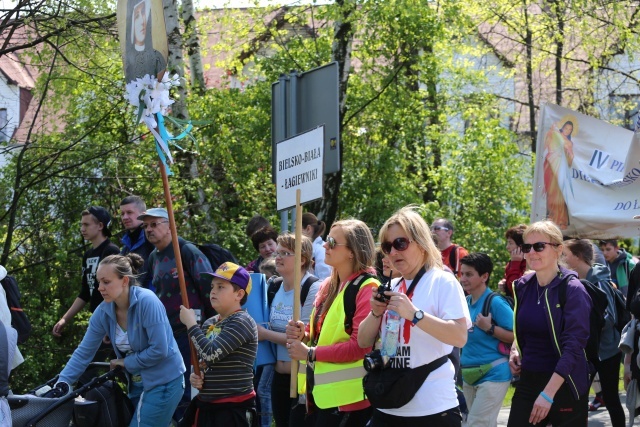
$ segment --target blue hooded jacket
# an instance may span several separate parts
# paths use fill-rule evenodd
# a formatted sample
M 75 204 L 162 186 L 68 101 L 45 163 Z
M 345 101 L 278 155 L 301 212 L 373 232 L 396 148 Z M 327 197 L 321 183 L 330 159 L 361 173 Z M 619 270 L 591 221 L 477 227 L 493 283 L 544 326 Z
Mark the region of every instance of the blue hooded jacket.
M 162 303 L 152 291 L 136 286 L 131 286 L 129 290 L 129 301 L 127 333 L 132 351 L 126 355 L 122 355 L 115 345 L 115 340 L 111 341 L 118 358 L 123 358 L 126 371 L 131 374 L 141 375 L 144 391 L 160 385 L 165 384 L 183 375 L 186 369 L 167 317 L 166 311 Z M 91 316 L 88 329 L 79 347 L 75 350 L 66 366 L 60 374 L 60 380 L 72 385 L 79 378 L 93 358 L 101 343 L 104 336 L 116 337 L 116 303 L 103 301 Z
M 560 273 L 546 286 L 543 299 L 545 308 L 547 324 L 551 340 L 555 344 L 554 349 L 559 359 L 554 372 L 563 377 L 576 399 L 587 394 L 590 386 L 590 368 L 584 351 L 589 335 L 590 324 L 589 319 L 592 305 L 591 300 L 585 288 L 580 282 L 576 273 L 560 266 Z M 526 336 L 518 335 L 518 330 L 517 318 L 518 308 L 524 301 L 520 299 L 524 294 L 525 287 L 538 285 L 536 274 L 531 272 L 514 282 L 514 327 L 515 343 L 521 357 L 524 358 L 528 355 L 521 349 L 526 348 Z M 559 294 L 559 284 L 566 275 L 573 276 L 567 283 L 566 303 L 563 310 L 560 305 Z

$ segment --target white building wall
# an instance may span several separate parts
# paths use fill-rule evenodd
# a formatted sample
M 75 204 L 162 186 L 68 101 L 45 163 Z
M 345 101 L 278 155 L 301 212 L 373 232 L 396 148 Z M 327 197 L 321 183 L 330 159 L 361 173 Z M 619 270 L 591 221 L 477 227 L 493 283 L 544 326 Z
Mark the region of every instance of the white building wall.
M 18 85 L 9 85 L 5 79 L 0 75 L 0 109 L 7 109 L 7 117 L 8 125 L 0 131 L 5 135 L 0 134 L 0 142 L 7 141 L 12 136 L 14 131 L 19 124 L 20 100 L 19 96 L 20 92 Z M 8 137 L 5 138 L 4 135 Z

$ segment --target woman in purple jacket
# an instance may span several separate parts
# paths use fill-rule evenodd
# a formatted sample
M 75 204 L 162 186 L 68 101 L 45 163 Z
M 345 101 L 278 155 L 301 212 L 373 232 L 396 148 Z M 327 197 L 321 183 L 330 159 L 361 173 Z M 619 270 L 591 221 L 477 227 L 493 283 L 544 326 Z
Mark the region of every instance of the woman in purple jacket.
M 513 374 L 521 376 L 513 397 L 508 426 L 515 427 L 538 425 L 546 426 L 583 427 L 587 425 L 588 392 L 589 386 L 589 367 L 584 351 L 589 335 L 589 318 L 592 304 L 588 294 L 575 273 L 559 265 L 563 247 L 562 232 L 552 221 L 541 221 L 529 225 L 523 235 L 524 243 L 521 247 L 529 266 L 535 273 L 527 274 L 514 283 L 515 315 L 514 329 L 515 339 L 509 363 Z M 566 304 L 562 308 L 559 296 L 560 283 L 567 280 L 566 293 Z

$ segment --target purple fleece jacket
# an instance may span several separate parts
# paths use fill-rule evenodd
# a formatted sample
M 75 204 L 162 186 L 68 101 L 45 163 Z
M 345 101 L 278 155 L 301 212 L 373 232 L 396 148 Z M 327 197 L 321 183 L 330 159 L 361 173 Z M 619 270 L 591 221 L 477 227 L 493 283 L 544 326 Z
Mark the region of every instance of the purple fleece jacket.
M 554 349 L 559 359 L 554 371 L 564 378 L 576 399 L 586 394 L 589 389 L 589 365 L 584 352 L 589 335 L 589 318 L 592 305 L 591 300 L 586 290 L 577 277 L 577 273 L 560 266 L 560 273 L 548 286 L 544 302 L 547 315 L 545 317 Z M 515 299 L 514 316 L 514 332 L 521 357 L 526 357 L 522 352 L 522 348 L 526 346 L 527 335 L 518 335 L 517 330 L 517 311 L 519 305 L 533 303 L 520 298 L 528 296 L 522 291 L 528 286 L 538 286 L 535 273 L 530 273 L 515 281 L 513 286 Z M 560 308 L 559 295 L 559 285 L 565 275 L 573 276 L 567 283 L 566 303 L 564 309 Z M 531 295 L 536 293 L 527 293 Z

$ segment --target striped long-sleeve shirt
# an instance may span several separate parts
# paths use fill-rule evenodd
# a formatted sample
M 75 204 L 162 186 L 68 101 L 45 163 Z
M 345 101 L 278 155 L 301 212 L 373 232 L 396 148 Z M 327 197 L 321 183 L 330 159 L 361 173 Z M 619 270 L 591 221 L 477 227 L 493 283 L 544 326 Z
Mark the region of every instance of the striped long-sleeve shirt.
M 245 311 L 239 311 L 222 320 L 218 321 L 218 316 L 213 317 L 204 322 L 202 329 L 195 325 L 188 330 L 189 337 L 193 342 L 199 358 L 205 366 L 204 384 L 199 395 L 201 400 L 212 402 L 220 399 L 246 395 L 253 392 L 253 367 L 257 353 L 258 341 L 257 326 L 252 317 Z

